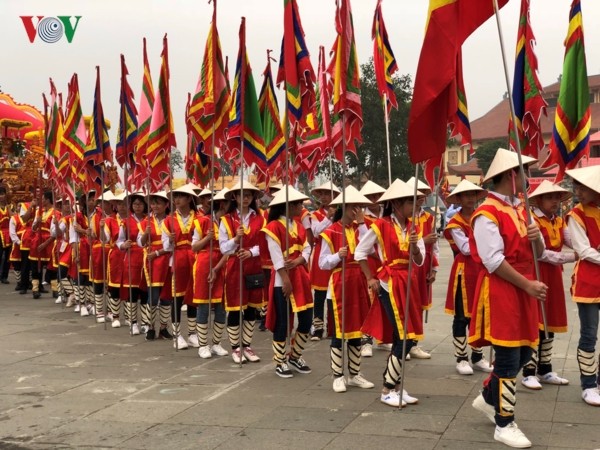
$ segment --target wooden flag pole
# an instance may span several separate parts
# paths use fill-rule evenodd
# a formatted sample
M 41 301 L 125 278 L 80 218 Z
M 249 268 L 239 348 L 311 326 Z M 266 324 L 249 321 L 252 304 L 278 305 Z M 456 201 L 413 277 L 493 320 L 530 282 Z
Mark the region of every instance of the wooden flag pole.
M 214 190 L 215 184 L 214 179 L 215 151 L 215 138 L 216 128 L 213 117 L 212 132 L 212 148 L 210 168 L 209 174 L 210 178 L 209 184 L 210 196 L 210 204 L 209 208 L 210 220 L 210 229 L 214 232 L 215 223 L 214 222 L 215 217 L 214 208 Z M 208 288 L 208 327 L 211 332 L 213 331 L 213 321 L 211 317 L 212 301 L 213 282 L 210 282 Z M 213 265 L 214 236 L 209 242 L 209 276 L 212 277 Z
M 176 271 L 176 242 L 174 237 L 170 242 L 173 247 L 172 250 L 172 261 L 171 270 L 172 274 L 171 281 L 173 300 L 172 308 L 174 308 L 172 316 L 176 322 L 173 325 L 173 335 L 176 353 L 179 351 L 179 336 L 181 336 L 181 309 L 178 305 L 177 298 Z M 173 169 L 172 164 L 169 164 L 169 194 L 171 214 L 171 234 L 175 235 L 175 228 L 176 214 L 173 195 Z M 177 314 L 179 311 L 179 322 L 177 322 Z M 171 147 L 171 154 L 173 153 L 174 147 Z
M 346 126 L 345 115 L 342 115 L 342 184 L 341 188 L 342 198 L 342 218 L 341 222 L 342 232 L 342 249 L 347 245 L 345 222 L 346 206 L 346 195 L 345 191 L 346 175 L 346 141 L 345 134 Z M 346 295 L 346 285 L 345 281 L 346 265 L 346 258 L 342 258 L 341 277 L 342 282 L 341 291 L 341 340 L 342 346 L 341 351 L 342 373 L 346 365 L 345 357 L 346 343 L 345 331 Z M 329 311 L 330 314 L 336 314 L 332 311 Z
M 442 166 L 444 163 L 443 157 L 441 160 L 437 178 L 435 186 L 435 191 L 433 191 L 434 197 L 433 224 L 433 232 L 437 233 L 437 213 L 439 196 L 439 192 L 441 184 L 442 178 Z M 434 262 L 433 253 L 433 243 L 432 245 L 432 257 L 430 258 L 430 262 L 427 274 L 428 275 L 432 272 L 433 268 L 433 260 Z M 428 282 L 426 296 L 430 297 L 432 290 L 432 284 Z M 425 323 L 429 323 L 428 322 L 429 309 L 425 309 Z M 418 180 L 415 180 L 415 183 L 418 184 Z
M 520 172 L 522 180 L 522 189 L 524 198 L 526 218 L 529 225 L 533 223 L 531 214 L 529 198 L 527 191 L 526 175 L 522 159 L 522 154 L 521 145 L 518 133 L 514 103 L 512 95 L 512 89 L 509 76 L 504 44 L 502 29 L 500 20 L 498 4 L 497 0 L 492 0 L 495 14 L 503 64 L 511 116 L 514 134 L 517 138 L 515 140 L 516 151 L 518 158 Z M 538 300 L 540 305 L 545 338 L 549 338 L 548 332 L 546 311 L 545 306 L 545 300 Z M 534 242 L 531 242 L 534 266 L 535 270 L 536 280 L 540 281 L 540 273 L 538 259 Z
M 391 162 L 391 151 L 390 147 L 389 126 L 389 117 L 387 107 L 387 93 L 384 93 L 383 99 L 384 119 L 385 123 L 386 139 L 387 158 L 388 172 L 388 187 L 392 185 Z

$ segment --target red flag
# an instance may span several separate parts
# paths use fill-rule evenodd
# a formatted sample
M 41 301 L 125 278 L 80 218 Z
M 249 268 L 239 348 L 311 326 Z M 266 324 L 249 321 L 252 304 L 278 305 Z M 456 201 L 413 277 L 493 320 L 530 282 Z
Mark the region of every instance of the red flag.
M 463 79 L 462 60 L 462 50 L 460 49 L 457 55 L 457 60 L 456 67 L 457 73 L 456 78 L 457 100 L 457 107 L 454 116 L 449 120 L 450 134 L 450 138 L 454 138 L 460 135 L 461 137 L 461 146 L 468 146 L 470 154 L 474 153 L 472 142 L 471 132 L 466 95 Z
M 122 167 L 127 164 L 132 167 L 135 160 L 135 151 L 138 139 L 137 131 L 138 127 L 137 120 L 137 110 L 135 106 L 133 93 L 127 81 L 128 71 L 125 62 L 124 55 L 121 54 L 121 81 L 120 104 L 120 112 L 118 136 L 118 142 L 116 148 L 116 157 L 118 164 Z M 128 190 L 132 191 L 132 186 L 127 186 Z
M 83 158 L 87 161 L 91 161 L 96 165 L 100 165 L 106 163 L 113 165 L 113 154 L 108 135 L 108 127 L 105 121 L 101 99 L 100 82 L 100 68 L 96 65 L 96 70 L 97 74 L 92 119 L 90 123 L 89 134 L 89 141 Z
M 428 21 L 416 75 L 409 121 L 408 134 L 409 154 L 411 161 L 415 164 L 437 156 L 445 151 L 448 134 L 448 123 L 456 113 L 458 107 L 456 71 L 457 54 L 465 40 L 494 13 L 493 3 L 476 0 L 446 0 L 442 1 L 430 0 Z M 498 0 L 499 7 L 503 7 L 509 0 Z
M 71 173 L 68 178 L 76 184 L 81 185 L 85 182 L 85 177 L 83 171 L 85 149 L 88 138 L 81 105 L 78 82 L 78 75 L 74 73 L 68 86 L 68 91 L 66 107 L 66 115 L 64 127 L 64 131 L 61 142 L 61 154 L 68 155 Z
M 375 12 L 372 29 L 372 35 L 374 51 L 373 59 L 376 79 L 379 92 L 381 97 L 385 99 L 388 116 L 392 107 L 398 110 L 398 105 L 394 89 L 392 78 L 393 74 L 399 70 L 392 50 L 389 42 L 387 32 L 383 18 L 381 6 L 382 0 L 378 0 Z
M 138 140 L 137 145 L 137 150 L 135 156 L 135 164 L 132 176 L 129 176 L 132 180 L 135 190 L 139 190 L 149 175 L 149 171 L 146 157 L 147 153 L 148 140 L 155 98 L 154 97 L 154 91 L 150 69 L 146 49 L 146 40 L 144 37 L 143 42 L 143 62 L 144 68 L 142 84 L 142 89 L 140 97 L 140 104 L 138 110 L 137 124 L 138 124 L 137 136 Z

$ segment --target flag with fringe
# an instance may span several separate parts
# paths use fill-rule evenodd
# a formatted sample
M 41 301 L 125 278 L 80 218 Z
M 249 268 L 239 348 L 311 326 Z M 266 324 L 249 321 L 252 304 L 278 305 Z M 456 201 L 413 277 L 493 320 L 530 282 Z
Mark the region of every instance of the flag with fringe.
M 137 132 L 138 128 L 137 119 L 137 110 L 134 101 L 133 93 L 127 79 L 128 71 L 125 62 L 124 55 L 121 54 L 121 77 L 120 106 L 120 113 L 118 135 L 118 142 L 116 146 L 115 156 L 118 164 L 123 168 L 125 164 L 129 164 L 129 167 L 133 167 L 135 163 L 135 155 L 137 143 Z M 128 184 L 126 188 L 132 192 L 133 186 Z
M 229 130 L 227 145 L 232 153 L 239 155 L 243 146 L 243 162 L 249 166 L 255 164 L 256 168 L 262 172 L 266 172 L 267 164 L 261 119 L 254 81 L 245 46 L 245 18 L 242 18 L 239 33 L 239 39 L 240 45 L 237 59 L 233 90 L 232 106 L 230 111 Z
M 70 179 L 75 185 L 82 186 L 85 180 L 83 169 L 86 143 L 88 139 L 86 126 L 82 111 L 78 82 L 78 75 L 74 73 L 68 85 L 68 90 L 64 128 L 64 132 L 61 141 L 61 155 L 67 155 L 70 174 L 63 177 Z M 61 169 L 62 167 L 62 157 L 61 159 Z
M 43 172 L 49 180 L 54 180 L 57 178 L 58 170 L 58 166 L 60 155 L 60 144 L 63 131 L 62 115 L 60 111 L 57 90 L 51 78 L 50 80 L 50 104 L 47 100 L 45 95 L 43 95 L 44 106 L 47 111 L 47 129 L 45 143 L 45 152 L 43 168 Z
M 416 74 L 408 128 L 408 148 L 411 161 L 415 164 L 439 155 L 445 151 L 448 134 L 448 125 L 458 110 L 457 89 L 457 54 L 465 40 L 494 13 L 493 3 L 476 0 L 430 0 L 426 30 Z M 498 7 L 503 7 L 509 0 L 498 0 Z
M 460 146 L 469 146 L 469 153 L 473 154 L 472 138 L 468 110 L 466 93 L 464 87 L 462 61 L 462 49 L 459 49 L 457 56 L 456 68 L 457 72 L 456 77 L 457 101 L 457 108 L 453 118 L 450 119 L 449 124 L 450 131 L 449 136 L 451 138 L 456 138 L 460 134 Z
M 514 104 L 518 137 L 515 134 L 511 116 L 509 120 L 509 127 L 510 145 L 512 149 L 517 150 L 516 142 L 519 138 L 520 148 L 523 154 L 537 158 L 540 149 L 545 146 L 540 123 L 542 114 L 546 114 L 547 103 L 542 96 L 542 87 L 538 77 L 538 66 L 534 48 L 536 42 L 530 22 L 529 8 L 530 0 L 521 0 L 521 6 L 516 51 L 515 65 L 512 94 Z
M 143 72 L 142 89 L 140 97 L 137 120 L 138 127 L 137 134 L 137 148 L 135 156 L 135 164 L 132 170 L 133 174 L 127 176 L 130 178 L 135 190 L 139 190 L 149 174 L 147 161 L 146 157 L 150 127 L 155 98 L 153 84 L 147 55 L 146 42 L 146 37 L 143 40 Z
M 162 60 L 158 86 L 157 96 L 153 107 L 147 146 L 146 151 L 146 157 L 148 165 L 149 177 L 151 183 L 155 189 L 159 190 L 165 187 L 169 183 L 170 175 L 170 169 L 169 164 L 171 151 L 176 144 L 170 101 L 170 97 L 169 80 L 170 76 L 168 58 L 168 44 L 166 33 L 163 39 L 163 49 L 161 55 Z
M 574 0 L 571 5 L 568 34 L 565 43 L 565 54 L 552 136 L 549 146 L 550 154 L 544 165 L 547 167 L 558 163 L 558 172 L 555 179 L 555 183 L 563 179 L 565 170 L 573 168 L 583 156 L 589 154 L 589 139 L 591 123 L 590 100 L 586 63 L 581 5 L 579 0 Z
M 96 65 L 96 82 L 92 118 L 90 122 L 89 133 L 89 138 L 84 156 L 85 161 L 91 161 L 95 165 L 100 165 L 106 163 L 113 165 L 113 152 L 110 143 L 108 133 L 108 127 L 104 118 L 103 109 L 101 100 L 100 79 L 100 67 Z
M 390 45 L 385 24 L 383 18 L 381 4 L 383 0 L 378 0 L 375 12 L 372 28 L 373 50 L 374 54 L 373 59 L 376 80 L 378 89 L 381 97 L 385 99 L 388 117 L 392 107 L 398 110 L 398 105 L 394 89 L 392 77 L 398 70 L 397 63 Z

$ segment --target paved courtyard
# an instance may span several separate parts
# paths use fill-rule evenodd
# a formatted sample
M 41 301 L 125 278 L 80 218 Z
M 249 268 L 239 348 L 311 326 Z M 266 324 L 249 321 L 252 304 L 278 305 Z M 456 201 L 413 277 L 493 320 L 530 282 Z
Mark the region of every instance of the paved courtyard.
M 456 373 L 450 332 L 451 318 L 442 311 L 452 253 L 443 242 L 441 268 L 434 290 L 434 305 L 425 328 L 425 339 L 421 345 L 433 354 L 431 360 L 412 360 L 407 363 L 405 389 L 421 401 L 400 411 L 379 403 L 379 392 L 386 353 L 375 349 L 373 357 L 364 359 L 362 373 L 377 386 L 372 391 L 349 387 L 348 393 L 334 394 L 329 368 L 328 340 L 308 343 L 305 358 L 314 372 L 285 380 L 274 375 L 269 332 L 256 332 L 253 346 L 263 361 L 238 368 L 229 357 L 201 360 L 193 349 L 176 352 L 169 341 L 145 342 L 143 336 L 130 337 L 127 328 L 116 329 L 95 323 L 92 317 L 83 318 L 53 302 L 48 293 L 39 300 L 13 292 L 14 284 L 0 286 L 0 449 L 118 448 L 123 449 L 248 449 L 360 449 L 403 448 L 415 450 L 508 448 L 493 441 L 493 425 L 470 406 L 485 375 L 461 376 Z M 568 387 L 544 386 L 542 391 L 528 391 L 519 384 L 516 420 L 537 449 L 600 449 L 600 409 L 585 405 L 580 397 L 576 352 L 578 330 L 575 305 L 569 300 L 570 333 L 556 335 L 553 364 L 556 371 L 572 381 Z M 567 283 L 573 268 L 569 265 L 564 276 Z

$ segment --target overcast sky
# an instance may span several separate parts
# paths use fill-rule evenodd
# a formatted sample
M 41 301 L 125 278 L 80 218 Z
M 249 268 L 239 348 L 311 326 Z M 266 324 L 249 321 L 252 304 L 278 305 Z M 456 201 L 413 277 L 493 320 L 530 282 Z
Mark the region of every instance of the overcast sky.
M 116 142 L 121 52 L 125 55 L 130 74 L 129 79 L 138 104 L 142 77 L 142 38 L 147 37 L 149 58 L 155 90 L 158 82 L 162 37 L 167 32 L 169 39 L 171 97 L 179 149 L 185 149 L 184 111 L 188 92 L 194 92 L 200 70 L 212 9 L 207 0 L 1 0 L 0 34 L 2 38 L 0 87 L 19 101 L 42 108 L 41 93 L 49 90 L 48 77 L 52 77 L 58 89 L 66 94 L 67 84 L 73 72 L 78 72 L 84 114 L 91 114 L 96 64 L 101 67 L 102 99 L 106 117 L 114 123 L 110 135 L 113 146 Z M 230 74 L 232 78 L 238 49 L 238 32 L 241 15 L 247 18 L 247 48 L 258 90 L 262 82 L 261 74 L 266 64 L 266 48 L 275 50 L 272 56 L 279 57 L 283 26 L 283 0 L 219 0 L 218 25 L 224 55 L 230 57 Z M 501 100 L 506 89 L 495 19 L 491 19 L 475 32 L 465 44 L 463 54 L 465 83 L 471 120 L 482 115 Z M 571 0 L 531 0 L 531 21 L 536 35 L 540 77 L 543 85 L 555 82 L 562 69 L 564 50 L 563 42 L 568 28 L 568 16 Z M 401 73 L 415 74 L 422 43 L 428 0 L 384 0 L 383 13 L 392 47 Z M 297 0 L 314 69 L 320 44 L 329 50 L 335 38 L 334 23 L 335 0 Z M 68 44 L 64 36 L 58 43 L 48 44 L 37 38 L 30 44 L 20 16 L 82 16 L 72 42 Z M 582 0 L 588 70 L 589 74 L 600 73 L 600 1 Z M 352 4 L 359 61 L 363 64 L 372 54 L 371 27 L 376 0 L 353 0 Z M 511 0 L 501 11 L 501 22 L 512 76 L 520 0 Z

